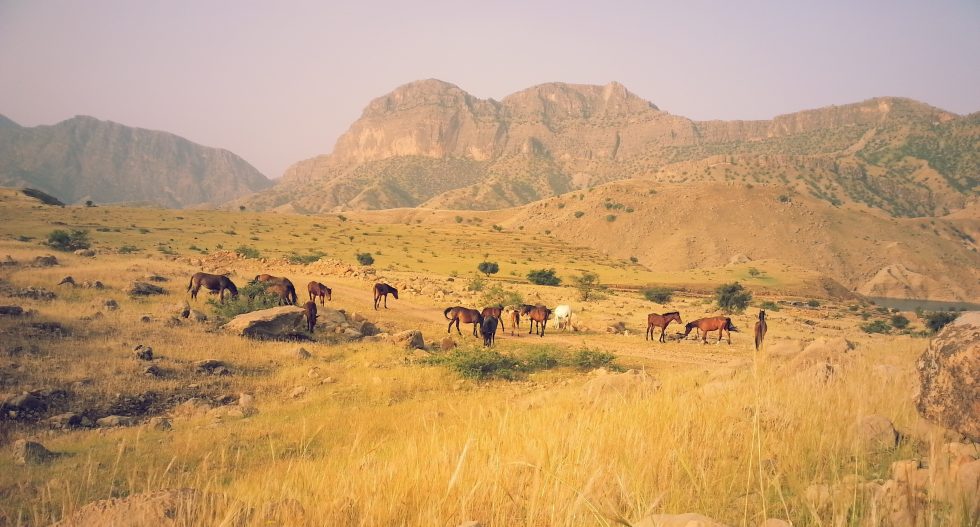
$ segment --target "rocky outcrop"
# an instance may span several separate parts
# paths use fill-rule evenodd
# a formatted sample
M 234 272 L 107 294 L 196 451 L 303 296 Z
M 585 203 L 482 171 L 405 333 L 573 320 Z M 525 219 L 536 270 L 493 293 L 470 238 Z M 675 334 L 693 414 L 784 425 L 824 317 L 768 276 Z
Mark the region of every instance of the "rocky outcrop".
M 309 337 L 305 333 L 304 310 L 296 306 L 282 306 L 273 308 L 255 311 L 237 316 L 224 325 L 225 329 L 244 337 L 260 339 L 305 339 Z
M 917 399 L 917 409 L 922 416 L 944 427 L 952 429 L 975 441 L 980 443 L 980 312 L 968 312 L 948 325 L 932 340 L 918 362 L 920 389 Z

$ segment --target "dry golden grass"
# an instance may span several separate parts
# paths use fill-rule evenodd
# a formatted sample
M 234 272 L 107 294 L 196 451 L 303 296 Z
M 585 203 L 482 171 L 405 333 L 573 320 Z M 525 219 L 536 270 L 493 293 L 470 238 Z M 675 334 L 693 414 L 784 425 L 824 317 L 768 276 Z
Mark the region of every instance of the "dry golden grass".
M 584 386 L 595 376 L 571 370 L 546 371 L 519 381 L 473 382 L 385 343 L 302 344 L 314 357 L 302 362 L 288 353 L 299 344 L 245 341 L 204 324 L 166 325 L 169 306 L 187 298 L 185 279 L 195 268 L 156 257 L 102 254 L 93 260 L 60 253 L 57 268 L 3 268 L 1 278 L 17 287 L 40 286 L 60 294 L 54 301 L 11 300 L 38 312 L 31 320 L 57 320 L 73 330 L 68 338 L 25 336 L 20 320 L 0 320 L 5 344 L 37 345 L 37 353 L 0 357 L 0 391 L 11 393 L 38 388 L 70 388 L 77 408 L 107 408 L 118 398 L 153 392 L 174 400 L 254 394 L 259 414 L 245 418 L 219 413 L 174 419 L 171 432 L 145 427 L 47 432 L 38 427 L 0 420 L 0 440 L 34 437 L 62 456 L 47 465 L 23 467 L 0 455 L 0 525 L 45 525 L 97 499 L 186 486 L 220 496 L 181 517 L 187 525 L 215 525 L 222 518 L 237 518 L 246 524 L 365 525 L 454 525 L 471 518 L 485 525 L 606 525 L 637 520 L 650 513 L 695 511 L 734 525 L 756 525 L 767 517 L 790 518 L 798 525 L 859 525 L 876 517 L 855 495 L 824 511 L 811 510 L 802 496 L 811 483 L 834 483 L 854 474 L 871 479 L 885 477 L 890 462 L 928 452 L 930 445 L 909 441 L 892 451 L 870 455 L 856 447 L 852 424 L 862 415 L 883 414 L 901 430 L 912 430 L 917 420 L 911 397 L 915 360 L 927 341 L 906 336 L 869 337 L 855 330 L 861 319 L 840 305 L 771 312 L 769 342 L 843 335 L 858 342 L 855 357 L 835 380 L 826 384 L 797 373 L 783 358 L 752 352 L 750 315 L 737 316 L 733 346 L 680 341 L 657 344 L 642 340 L 644 313 L 664 310 L 630 293 L 614 293 L 597 303 L 573 305 L 590 332 L 497 338 L 499 352 L 516 354 L 534 345 L 572 350 L 586 347 L 615 352 L 621 366 L 645 369 L 661 383 L 659 389 L 589 394 Z M 373 312 L 368 282 L 338 276 L 318 277 L 297 267 L 285 273 L 302 289 L 308 279 L 319 278 L 336 287 L 333 306 L 361 312 L 387 329 L 421 328 L 428 342 L 446 335 L 439 300 L 404 295 L 386 311 Z M 148 226 L 174 214 L 217 222 L 228 213 L 98 209 L 46 210 L 2 229 L 7 234 L 46 232 L 39 223 L 58 216 L 71 227 L 80 214 L 104 214 L 116 221 L 130 214 Z M 132 300 L 124 292 L 128 284 L 149 272 L 170 276 L 165 296 Z M 325 239 L 343 226 L 317 218 L 255 216 L 274 232 L 287 232 L 301 222 L 321 222 Z M 153 346 L 166 377 L 146 377 L 130 351 L 137 342 Z M 196 376 L 192 362 L 207 358 L 225 360 L 235 373 L 225 377 Z M 689 320 L 713 311 L 700 296 L 680 295 L 673 303 Z M 32 243 L 1 241 L 0 252 L 22 262 L 46 251 Z M 936 525 L 967 521 L 959 510 L 936 503 L 927 510 Z M 550 304 L 575 299 L 570 289 L 520 287 Z M 54 288 L 64 275 L 105 282 L 107 290 Z M 101 298 L 116 298 L 121 308 L 93 321 L 81 321 Z M 615 320 L 627 320 L 631 336 L 605 334 L 604 325 Z M 258 262 L 244 260 L 235 265 L 236 281 L 255 274 Z M 109 245 L 146 243 L 138 233 L 119 234 Z M 874 365 L 894 365 L 899 373 L 881 378 Z M 296 385 L 308 388 L 304 397 L 290 397 Z M 396 280 L 416 274 L 385 271 Z M 474 341 L 464 330 L 463 345 Z

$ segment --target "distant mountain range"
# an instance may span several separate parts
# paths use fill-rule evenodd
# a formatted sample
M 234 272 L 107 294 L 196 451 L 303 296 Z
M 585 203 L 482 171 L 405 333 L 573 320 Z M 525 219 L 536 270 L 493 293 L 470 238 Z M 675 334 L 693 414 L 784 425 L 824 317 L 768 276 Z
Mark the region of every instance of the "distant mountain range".
M 616 180 L 647 179 L 664 182 L 732 181 L 753 184 L 777 184 L 833 204 L 862 203 L 896 216 L 936 216 L 962 209 L 976 199 L 980 169 L 980 112 L 962 117 L 909 99 L 889 97 L 795 113 L 758 121 L 695 121 L 665 112 L 616 83 L 600 86 L 548 83 L 509 95 L 501 101 L 478 99 L 456 86 L 439 80 L 422 80 L 405 85 L 372 101 L 337 143 L 332 153 L 295 163 L 274 187 L 241 201 L 251 208 L 314 212 L 405 207 L 496 209 L 518 205 Z
M 216 205 L 270 187 L 272 182 L 240 157 L 226 150 L 201 146 L 173 134 L 130 127 L 81 115 L 50 126 L 24 127 L 0 115 L 0 186 L 21 186 L 39 189 L 71 204 L 91 200 L 97 203 L 141 202 L 176 208 L 199 205 Z

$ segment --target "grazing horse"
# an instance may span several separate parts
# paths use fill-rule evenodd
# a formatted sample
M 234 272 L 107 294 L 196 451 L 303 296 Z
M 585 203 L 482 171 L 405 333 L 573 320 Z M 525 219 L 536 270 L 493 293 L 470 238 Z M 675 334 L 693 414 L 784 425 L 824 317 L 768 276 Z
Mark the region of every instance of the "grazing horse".
M 447 333 L 451 333 L 451 328 L 455 322 L 457 328 L 457 332 L 461 335 L 459 327 L 461 322 L 474 324 L 473 331 L 473 336 L 478 337 L 478 329 L 484 320 L 483 316 L 480 311 L 459 306 L 455 306 L 444 309 L 444 315 L 450 322 L 447 328 Z
M 293 305 L 297 304 L 298 299 L 294 285 L 288 278 L 275 276 L 267 274 L 260 274 L 255 277 L 254 281 L 268 284 L 265 288 L 269 291 L 279 295 L 280 304 Z
M 324 298 L 332 301 L 332 290 L 323 284 L 315 281 L 308 282 L 308 291 L 310 300 L 314 301 L 318 296 L 322 307 L 324 304 Z
M 669 312 L 661 315 L 653 313 L 648 314 L 648 326 L 646 334 L 647 340 L 653 340 L 654 329 L 659 326 L 662 330 L 661 334 L 658 342 L 665 343 L 665 334 L 667 326 L 673 321 L 679 323 L 683 323 L 679 314 L 679 312 Z
M 392 294 L 396 300 L 398 297 L 398 290 L 395 288 L 385 283 L 376 283 L 374 286 L 374 309 L 377 310 L 382 298 L 384 298 L 384 306 L 387 310 L 387 295 Z
M 526 314 L 530 321 L 529 325 L 530 327 L 529 334 L 534 333 L 534 328 L 536 322 L 540 330 L 538 334 L 542 337 L 544 336 L 545 328 L 548 319 L 553 311 L 544 306 L 538 305 L 540 306 L 535 306 L 528 310 Z
M 757 352 L 762 345 L 767 331 L 766 314 L 764 310 L 760 310 L 759 315 L 759 320 L 756 322 L 754 330 L 755 340 L 755 348 Z
M 572 310 L 570 306 L 566 305 L 560 305 L 555 308 L 554 312 L 557 326 L 561 330 L 567 330 L 570 325 Z
M 511 334 L 513 337 L 515 329 L 519 329 L 520 323 L 520 318 L 521 314 L 519 309 L 511 309 L 510 314 L 512 325 Z
M 481 314 L 485 319 L 491 316 L 497 318 L 501 329 L 505 329 L 503 322 L 503 317 L 502 317 L 504 309 L 502 305 L 486 307 L 482 310 Z
M 202 272 L 198 272 L 191 277 L 188 289 L 191 293 L 192 299 L 196 300 L 199 289 L 203 286 L 213 293 L 216 292 L 219 296 L 222 304 L 224 300 L 224 291 L 228 290 L 232 297 L 238 297 L 238 292 L 237 287 L 227 276 L 210 274 Z
M 311 334 L 314 333 L 314 328 L 316 323 L 317 317 L 317 309 L 315 301 L 308 301 L 304 306 L 305 316 L 307 321 L 308 329 Z
M 736 332 L 740 331 L 732 324 L 730 317 L 717 316 L 715 317 L 702 318 L 686 324 L 685 329 L 684 338 L 688 335 L 692 329 L 696 328 L 702 332 L 702 342 L 706 344 L 707 334 L 710 331 L 718 330 L 719 334 L 718 341 L 720 342 L 723 336 L 723 332 L 727 332 L 728 343 L 731 344 L 730 332 L 734 331 Z
M 493 345 L 499 319 L 495 316 L 490 316 L 486 317 L 481 325 L 481 331 L 483 335 L 484 343 L 485 347 L 490 347 Z

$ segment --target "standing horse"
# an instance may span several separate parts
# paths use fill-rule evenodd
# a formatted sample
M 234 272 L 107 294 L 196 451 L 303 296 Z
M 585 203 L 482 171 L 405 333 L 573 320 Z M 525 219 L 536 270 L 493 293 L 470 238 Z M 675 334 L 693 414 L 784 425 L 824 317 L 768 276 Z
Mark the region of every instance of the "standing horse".
M 567 330 L 570 325 L 572 313 L 571 307 L 567 305 L 560 305 L 555 308 L 554 312 L 557 326 L 561 330 Z
M 288 278 L 275 276 L 267 274 L 260 274 L 255 277 L 254 281 L 268 284 L 265 288 L 269 291 L 279 295 L 280 299 L 280 304 L 293 305 L 297 304 L 298 299 L 294 285 Z
M 318 296 L 322 307 L 324 304 L 324 298 L 332 301 L 332 290 L 323 284 L 315 281 L 308 282 L 308 291 L 310 300 L 314 301 Z
M 653 313 L 648 314 L 648 327 L 646 333 L 647 340 L 653 340 L 654 329 L 659 326 L 662 330 L 661 334 L 658 342 L 665 343 L 665 334 L 667 326 L 673 321 L 675 321 L 680 324 L 683 323 L 679 314 L 679 312 L 669 312 L 661 315 Z
M 503 322 L 503 317 L 502 317 L 504 309 L 502 305 L 498 305 L 496 306 L 485 307 L 482 311 L 481 314 L 485 319 L 491 316 L 497 318 L 499 324 L 501 329 L 505 329 Z
M 530 327 L 529 334 L 534 333 L 534 328 L 536 322 L 540 330 L 539 336 L 543 337 L 544 335 L 546 324 L 548 319 L 551 315 L 552 311 L 544 306 L 538 305 L 540 306 L 535 306 L 528 310 L 526 314 L 530 321 L 529 325 Z
M 757 352 L 762 345 L 767 331 L 766 314 L 764 310 L 760 310 L 759 315 L 759 320 L 756 322 L 754 330 L 755 342 L 755 348 Z
M 317 318 L 317 312 L 316 303 L 313 301 L 308 301 L 304 306 L 304 313 L 307 321 L 308 329 L 311 334 L 314 333 L 314 330 Z
M 510 315 L 512 326 L 511 335 L 514 336 L 515 329 L 519 329 L 520 323 L 520 318 L 521 314 L 518 308 L 514 308 L 510 310 Z
M 385 283 L 376 283 L 374 286 L 374 309 L 377 310 L 382 298 L 384 298 L 384 306 L 387 310 L 387 295 L 392 294 L 396 300 L 398 297 L 398 290 L 395 288 Z
M 484 320 L 480 311 L 459 306 L 455 306 L 444 309 L 444 315 L 450 322 L 447 328 L 447 333 L 451 333 L 451 328 L 455 322 L 457 328 L 457 332 L 461 335 L 460 327 L 460 322 L 474 324 L 473 331 L 473 336 L 478 337 L 478 329 Z
M 233 298 L 238 297 L 238 291 L 236 286 L 227 276 L 210 274 L 202 272 L 198 272 L 191 277 L 188 289 L 191 293 L 192 299 L 196 300 L 199 289 L 203 286 L 211 292 L 216 292 L 219 294 L 220 302 L 224 303 L 224 291 L 228 290 Z
M 484 343 L 485 347 L 490 347 L 493 345 L 499 319 L 495 316 L 490 316 L 485 318 L 481 326 L 481 331 L 483 335 Z
M 731 338 L 730 333 L 733 331 L 737 332 L 739 331 L 732 323 L 730 317 L 716 316 L 717 317 L 702 318 L 686 324 L 684 335 L 685 339 L 692 329 L 696 328 L 702 332 L 702 342 L 706 344 L 707 334 L 710 331 L 718 330 L 719 334 L 718 341 L 720 342 L 723 336 L 723 332 L 727 332 L 728 342 L 731 345 Z

